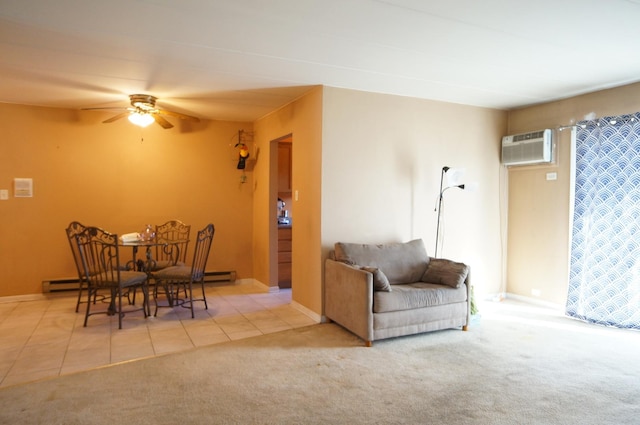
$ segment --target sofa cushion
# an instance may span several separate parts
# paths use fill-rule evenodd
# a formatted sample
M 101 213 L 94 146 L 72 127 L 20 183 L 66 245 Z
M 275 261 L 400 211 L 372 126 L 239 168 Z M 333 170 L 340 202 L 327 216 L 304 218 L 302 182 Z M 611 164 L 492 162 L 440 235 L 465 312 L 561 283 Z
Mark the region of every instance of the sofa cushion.
M 387 292 L 391 291 L 391 286 L 388 279 L 384 273 L 380 269 L 371 267 L 365 267 L 367 266 L 361 268 L 373 274 L 373 283 L 375 291 L 387 291 Z
M 369 244 L 345 243 L 339 242 L 335 244 L 335 260 L 349 264 L 377 268 L 383 271 L 391 284 L 418 282 L 426 269 L 429 261 L 424 244 L 420 238 L 409 242 L 403 243 Z
M 432 258 L 420 280 L 424 282 L 448 285 L 449 286 L 455 288 L 459 288 L 464 282 L 469 272 L 469 267 L 465 264 L 445 259 Z
M 416 283 L 392 285 L 392 292 L 386 292 L 379 291 L 374 293 L 373 309 L 374 313 L 379 313 L 408 310 L 419 308 L 463 302 L 467 300 L 467 292 L 465 284 L 458 288 L 453 288 L 445 285 L 422 282 L 416 282 Z

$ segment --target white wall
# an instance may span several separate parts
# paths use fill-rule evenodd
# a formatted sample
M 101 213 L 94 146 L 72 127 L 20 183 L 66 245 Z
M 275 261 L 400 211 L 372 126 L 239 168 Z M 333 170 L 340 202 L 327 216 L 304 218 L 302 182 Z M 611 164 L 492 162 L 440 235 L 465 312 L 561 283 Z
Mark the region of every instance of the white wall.
M 477 183 L 477 190 L 472 192 L 453 189 L 446 192 L 443 212 L 444 220 L 444 245 L 438 256 L 465 262 L 471 266 L 473 283 L 479 295 L 499 292 L 502 283 L 500 207 L 499 203 L 500 141 L 506 129 L 506 112 L 439 102 L 326 87 L 324 93 L 323 114 L 322 175 L 322 243 L 324 257 L 336 242 L 378 243 L 423 238 L 429 254 L 434 254 L 437 215 L 434 209 L 438 194 L 442 166 L 466 169 L 464 183 Z

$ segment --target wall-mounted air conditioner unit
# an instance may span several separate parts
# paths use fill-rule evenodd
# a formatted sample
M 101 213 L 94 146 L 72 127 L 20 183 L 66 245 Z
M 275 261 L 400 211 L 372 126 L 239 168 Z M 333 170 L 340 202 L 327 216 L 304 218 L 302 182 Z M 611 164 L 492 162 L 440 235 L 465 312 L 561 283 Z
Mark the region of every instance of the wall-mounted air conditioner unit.
M 502 163 L 505 165 L 520 165 L 550 163 L 553 158 L 553 144 L 552 137 L 553 131 L 550 129 L 506 136 L 502 137 Z

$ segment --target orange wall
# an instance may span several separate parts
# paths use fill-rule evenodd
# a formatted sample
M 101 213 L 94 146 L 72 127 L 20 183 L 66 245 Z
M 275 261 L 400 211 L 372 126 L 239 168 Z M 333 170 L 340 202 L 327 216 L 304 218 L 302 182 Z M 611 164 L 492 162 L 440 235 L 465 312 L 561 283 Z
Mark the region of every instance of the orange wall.
M 142 230 L 146 223 L 157 224 L 176 218 L 192 225 L 192 238 L 197 230 L 212 222 L 217 227 L 208 270 L 237 270 L 239 278 L 253 276 L 252 249 L 253 172 L 247 173 L 247 183 L 241 184 L 232 148 L 239 129 L 251 130 L 251 123 L 207 121 L 189 125 L 172 120 L 175 128 L 166 131 L 155 125 L 142 130 L 123 120 L 107 125 L 100 122 L 114 114 L 108 113 L 0 104 L 0 189 L 9 189 L 10 200 L 0 202 L 0 296 L 41 293 L 43 279 L 76 276 L 68 242 L 64 230 L 71 220 L 77 220 L 86 225 L 96 225 L 118 234 Z M 31 198 L 13 198 L 13 179 L 17 177 L 33 178 L 35 196 Z
M 323 87 L 317 87 L 297 100 L 260 119 L 255 122 L 255 138 L 260 154 L 255 166 L 254 185 L 254 264 L 255 278 L 268 286 L 277 287 L 277 220 L 276 215 L 277 185 L 277 143 L 273 141 L 291 133 L 293 142 L 292 173 L 293 191 L 298 193 L 298 199 L 294 199 L 287 206 L 293 216 L 292 237 L 292 300 L 319 316 L 322 310 L 321 282 L 320 226 L 321 172 Z
M 508 171 L 509 210 L 508 214 L 507 291 L 512 294 L 555 304 L 565 304 L 568 287 L 570 224 L 571 130 L 557 131 L 557 163 L 547 166 L 511 167 Z M 509 112 L 508 133 L 512 134 L 570 125 L 584 119 L 587 114 L 593 113 L 598 117 L 630 113 L 640 111 L 640 83 L 597 92 L 572 98 Z M 546 172 L 557 172 L 558 180 L 546 181 Z

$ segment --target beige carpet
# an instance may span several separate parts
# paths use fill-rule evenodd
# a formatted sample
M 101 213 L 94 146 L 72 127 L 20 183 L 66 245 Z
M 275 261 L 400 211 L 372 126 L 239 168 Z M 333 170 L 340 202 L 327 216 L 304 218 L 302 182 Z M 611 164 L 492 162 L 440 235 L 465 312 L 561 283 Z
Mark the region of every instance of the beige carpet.
M 546 424 L 640 424 L 640 333 L 595 327 L 522 305 L 502 303 L 485 311 L 468 332 L 452 330 L 376 342 L 372 348 L 366 348 L 361 341 L 335 324 L 323 324 L 95 370 L 0 390 L 0 423 L 7 424 L 201 424 Z

